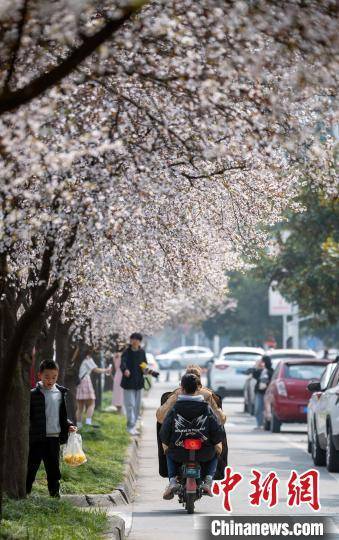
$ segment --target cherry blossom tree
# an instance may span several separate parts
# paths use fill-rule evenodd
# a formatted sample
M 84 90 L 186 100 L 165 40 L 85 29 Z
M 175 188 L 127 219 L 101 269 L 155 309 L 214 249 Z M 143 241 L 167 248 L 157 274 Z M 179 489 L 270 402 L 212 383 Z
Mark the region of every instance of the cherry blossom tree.
M 1 206 L 0 227 L 1 346 L 0 361 L 0 464 L 0 491 L 4 469 L 18 472 L 5 480 L 7 492 L 23 497 L 27 446 L 28 391 L 26 382 L 33 346 L 38 345 L 49 355 L 59 327 L 104 346 L 112 332 L 126 333 L 137 327 L 148 332 L 163 325 L 171 317 L 194 312 L 206 313 L 222 299 L 227 285 L 224 271 L 241 267 L 241 255 L 255 256 L 257 248 L 266 245 L 262 224 L 278 221 L 307 172 L 332 193 L 335 180 L 334 141 L 326 132 L 321 142 L 316 127 L 335 123 L 335 93 L 337 85 L 337 11 L 332 1 L 286 2 L 263 0 L 254 3 L 212 0 L 150 1 L 136 14 L 142 3 L 80 1 L 36 2 L 14 0 L 1 11 L 3 55 L 6 60 L 1 74 L 0 111 Z M 11 397 L 20 402 L 22 430 L 12 430 L 14 409 Z M 4 449 L 16 444 L 22 467 L 18 466 L 17 457 Z

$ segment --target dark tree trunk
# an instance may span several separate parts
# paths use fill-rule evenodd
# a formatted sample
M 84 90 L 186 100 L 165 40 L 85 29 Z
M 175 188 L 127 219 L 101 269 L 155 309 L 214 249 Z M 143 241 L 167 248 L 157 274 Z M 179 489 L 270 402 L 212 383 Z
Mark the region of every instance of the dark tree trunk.
M 26 482 L 28 451 L 29 429 L 30 386 L 30 378 L 31 358 L 26 358 L 17 365 L 15 375 L 11 387 L 11 391 L 9 396 L 5 445 L 6 452 L 4 458 L 4 477 L 3 488 L 5 493 L 12 498 L 22 498 L 26 496 Z
M 10 322 L 4 317 L 1 322 L 1 328 L 5 336 L 10 336 L 2 342 L 0 364 L 0 409 L 1 413 L 0 438 L 1 455 L 0 464 L 0 500 L 4 491 L 14 498 L 19 498 L 25 496 L 26 467 L 28 454 L 29 405 L 29 368 L 26 360 L 21 367 L 19 361 L 30 357 L 35 341 L 41 330 L 46 304 L 56 291 L 58 286 L 56 282 L 52 287 L 41 292 L 31 305 L 17 321 Z M 14 313 L 16 313 L 14 302 Z
M 72 337 L 70 332 L 71 322 L 62 322 L 59 320 L 56 330 L 56 360 L 60 368 L 59 377 L 60 383 L 66 386 L 69 391 L 67 394 L 67 407 L 69 419 L 76 423 L 76 390 L 79 368 L 79 349 L 77 345 L 72 342 Z
M 30 374 L 32 363 L 32 352 L 38 336 L 44 323 L 44 313 L 41 313 L 34 321 L 22 342 L 21 351 L 12 382 L 10 392 L 8 398 L 8 412 L 5 445 L 6 452 L 4 458 L 4 492 L 9 496 L 13 498 L 22 498 L 26 496 L 26 482 L 27 466 L 29 446 L 29 420 L 30 398 Z

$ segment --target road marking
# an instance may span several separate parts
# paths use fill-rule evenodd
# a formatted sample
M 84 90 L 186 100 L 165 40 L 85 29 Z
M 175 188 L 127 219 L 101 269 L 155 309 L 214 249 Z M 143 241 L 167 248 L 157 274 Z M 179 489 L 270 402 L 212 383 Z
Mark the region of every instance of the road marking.
M 287 442 L 289 445 L 301 450 L 309 456 L 311 456 L 310 455 L 307 450 L 306 445 L 292 441 L 291 440 L 286 437 L 288 436 L 278 435 L 279 439 L 284 442 Z M 339 483 L 339 474 L 332 473 L 328 471 L 327 471 L 326 467 L 320 469 L 326 471 L 329 476 L 334 479 Z M 313 462 L 311 457 L 311 464 L 313 467 Z
M 228 517 L 233 516 L 233 512 L 222 513 L 224 514 L 218 513 L 212 513 L 214 514 L 208 513 L 200 515 L 193 514 L 193 528 L 196 530 L 200 530 L 204 528 L 204 518 L 208 517 L 210 518 L 212 514 L 214 519 L 214 517 L 217 517 L 225 518 Z

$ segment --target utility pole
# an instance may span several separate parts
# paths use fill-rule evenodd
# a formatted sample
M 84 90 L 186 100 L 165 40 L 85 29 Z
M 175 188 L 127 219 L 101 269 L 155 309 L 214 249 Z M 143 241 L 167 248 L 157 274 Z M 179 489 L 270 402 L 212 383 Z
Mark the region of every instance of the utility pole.
M 293 307 L 292 324 L 292 344 L 293 348 L 298 349 L 299 347 L 299 312 L 298 305 L 294 303 Z
M 214 335 L 213 340 L 213 351 L 215 356 L 217 356 L 219 354 L 220 348 L 220 336 L 218 335 Z
M 282 341 L 283 348 L 286 348 L 287 346 L 288 334 L 288 324 L 287 315 L 282 315 L 283 324 Z

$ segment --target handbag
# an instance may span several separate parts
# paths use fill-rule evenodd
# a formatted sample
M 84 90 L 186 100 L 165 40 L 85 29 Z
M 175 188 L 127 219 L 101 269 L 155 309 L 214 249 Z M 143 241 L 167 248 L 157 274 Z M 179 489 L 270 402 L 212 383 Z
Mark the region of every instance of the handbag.
M 151 387 L 151 383 L 148 376 L 146 375 L 144 375 L 143 378 L 143 386 L 144 390 L 149 391 Z

